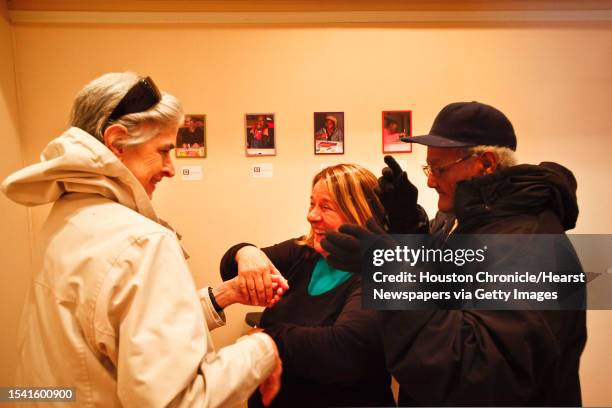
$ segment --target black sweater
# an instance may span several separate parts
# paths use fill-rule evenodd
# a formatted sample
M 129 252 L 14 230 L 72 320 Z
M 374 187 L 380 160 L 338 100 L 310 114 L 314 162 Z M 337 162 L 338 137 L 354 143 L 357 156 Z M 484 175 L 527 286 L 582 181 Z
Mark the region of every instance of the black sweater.
M 334 289 L 317 296 L 310 296 L 307 289 L 314 267 L 320 256 L 310 247 L 296 244 L 295 240 L 290 240 L 262 249 L 289 283 L 290 289 L 274 307 L 265 309 L 261 322 L 262 327 L 276 341 L 283 364 L 282 389 L 271 406 L 276 407 L 378 406 L 394 406 L 390 385 L 390 377 L 385 368 L 383 351 L 375 311 L 361 309 L 361 288 L 360 277 L 355 275 Z M 221 262 L 221 273 L 224 281 L 237 275 L 236 252 L 246 244 L 240 244 L 228 249 Z M 249 401 L 250 408 L 262 405 L 257 391 Z

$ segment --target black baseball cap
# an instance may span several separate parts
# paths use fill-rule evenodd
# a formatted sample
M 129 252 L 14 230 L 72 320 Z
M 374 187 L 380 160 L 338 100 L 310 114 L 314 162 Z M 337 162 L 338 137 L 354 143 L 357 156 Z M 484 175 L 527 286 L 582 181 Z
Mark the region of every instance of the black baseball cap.
M 436 147 L 469 147 L 483 145 L 505 147 L 516 150 L 517 141 L 512 124 L 502 112 L 492 106 L 473 101 L 471 102 L 455 102 L 444 107 L 436 116 L 429 134 L 411 137 L 404 137 L 400 139 L 405 142 L 416 143 Z

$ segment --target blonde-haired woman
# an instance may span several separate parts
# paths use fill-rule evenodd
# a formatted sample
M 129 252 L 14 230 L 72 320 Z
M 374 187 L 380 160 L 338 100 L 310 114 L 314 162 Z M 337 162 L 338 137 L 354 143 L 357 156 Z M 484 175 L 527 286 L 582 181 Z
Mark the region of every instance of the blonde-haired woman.
M 383 351 L 374 311 L 361 309 L 362 288 L 359 276 L 332 268 L 326 261 L 327 254 L 321 246 L 325 231 L 336 230 L 344 223 L 364 224 L 371 217 L 382 219 L 383 208 L 374 190 L 377 185 L 377 178 L 363 167 L 352 164 L 341 164 L 323 169 L 314 177 L 307 219 L 311 225 L 310 233 L 299 239 L 291 239 L 270 247 L 260 249 L 248 244 L 238 244 L 228 250 L 221 261 L 221 272 L 224 279 L 230 279 L 238 275 L 249 285 L 249 296 L 253 299 L 260 295 L 268 273 L 280 273 L 288 280 L 290 289 L 274 307 L 265 309 L 260 326 L 276 341 L 283 363 L 282 388 L 272 406 L 279 407 L 375 406 L 394 406 L 390 385 L 390 377 L 385 369 Z M 262 406 L 259 397 L 254 394 L 249 403 L 250 407 Z

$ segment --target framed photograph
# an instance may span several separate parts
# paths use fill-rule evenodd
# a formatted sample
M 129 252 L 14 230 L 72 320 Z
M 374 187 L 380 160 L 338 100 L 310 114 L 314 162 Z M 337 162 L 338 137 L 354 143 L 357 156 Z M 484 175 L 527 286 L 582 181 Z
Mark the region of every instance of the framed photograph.
M 206 123 L 206 115 L 202 114 L 186 114 L 183 125 L 179 129 L 176 142 L 175 154 L 177 158 L 202 158 L 206 157 L 206 139 L 205 135 Z
M 314 154 L 344 154 L 344 112 L 314 112 Z
M 407 110 L 403 111 L 382 111 L 382 137 L 383 153 L 408 153 L 412 152 L 412 143 L 401 142 L 400 138 L 412 135 L 412 131 L 411 110 Z
M 263 113 L 259 114 L 245 114 L 245 129 L 246 151 L 246 156 L 271 156 L 276 155 L 275 140 L 275 128 L 274 113 Z

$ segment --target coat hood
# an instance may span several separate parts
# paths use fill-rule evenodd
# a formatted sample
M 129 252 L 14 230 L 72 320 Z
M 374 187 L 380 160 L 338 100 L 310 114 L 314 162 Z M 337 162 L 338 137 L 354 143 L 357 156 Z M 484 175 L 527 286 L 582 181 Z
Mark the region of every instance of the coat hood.
M 73 126 L 48 144 L 42 152 L 40 162 L 24 168 L 10 175 L 3 181 L 1 188 L 6 196 L 17 203 L 28 206 L 36 206 L 54 202 L 67 193 L 83 193 L 98 194 L 117 202 L 159 223 L 149 198 L 141 184 L 122 162 L 103 144 L 86 132 Z
M 551 162 L 543 162 L 538 165 L 530 165 L 526 164 L 514 166 L 486 176 L 476 178 L 458 183 L 455 198 L 455 213 L 460 222 L 478 216 L 487 216 L 494 217 L 524 214 L 538 214 L 547 210 L 551 210 L 556 213 L 564 230 L 574 229 L 578 215 L 578 209 L 576 193 L 577 183 L 575 178 L 571 171 L 561 165 Z

